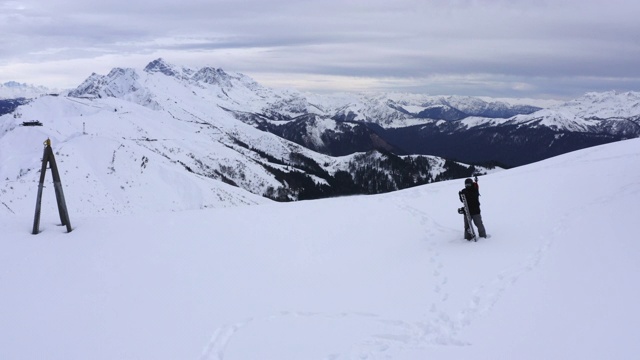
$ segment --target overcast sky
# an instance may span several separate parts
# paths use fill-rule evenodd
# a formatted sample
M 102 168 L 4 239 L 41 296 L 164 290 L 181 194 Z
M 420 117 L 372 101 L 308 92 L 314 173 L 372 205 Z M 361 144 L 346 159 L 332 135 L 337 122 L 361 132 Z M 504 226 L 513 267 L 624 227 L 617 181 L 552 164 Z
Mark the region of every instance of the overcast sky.
M 173 64 L 191 67 L 211 66 L 246 74 L 264 85 L 318 92 L 371 90 L 506 97 L 574 98 L 590 91 L 626 90 L 640 91 L 640 1 L 634 0 L 248 0 L 101 0 L 0 0 L 0 82 L 15 81 L 58 88 L 76 87 L 92 73 L 105 74 L 114 67 L 142 68 L 149 62 L 160 57 Z

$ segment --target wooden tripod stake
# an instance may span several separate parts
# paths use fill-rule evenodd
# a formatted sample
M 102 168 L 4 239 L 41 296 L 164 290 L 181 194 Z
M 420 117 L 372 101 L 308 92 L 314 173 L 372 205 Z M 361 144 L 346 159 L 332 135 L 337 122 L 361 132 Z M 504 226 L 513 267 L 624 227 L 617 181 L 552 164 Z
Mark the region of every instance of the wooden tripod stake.
M 62 187 L 60 177 L 52 148 L 50 139 L 47 139 L 44 143 L 44 150 L 39 184 L 37 198 L 35 214 L 32 234 L 39 234 L 39 228 L 42 196 L 46 172 L 48 163 L 52 173 L 55 192 L 60 218 L 62 225 L 66 225 L 67 232 L 71 232 L 72 230 L 66 205 Z

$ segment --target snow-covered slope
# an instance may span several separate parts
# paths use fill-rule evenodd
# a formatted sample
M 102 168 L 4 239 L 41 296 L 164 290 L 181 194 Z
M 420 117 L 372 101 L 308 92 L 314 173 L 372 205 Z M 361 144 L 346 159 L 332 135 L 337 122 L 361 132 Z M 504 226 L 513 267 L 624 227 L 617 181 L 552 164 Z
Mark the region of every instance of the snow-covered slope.
M 206 166 L 211 158 L 219 159 L 216 164 L 231 164 L 238 162 L 250 167 L 245 158 L 231 147 L 224 146 L 224 142 L 214 141 L 211 137 L 226 136 L 205 123 L 184 121 L 177 126 L 176 121 L 165 113 L 152 110 L 114 98 L 107 98 L 97 101 L 60 97 L 43 97 L 21 108 L 24 118 L 42 120 L 43 127 L 19 127 L 17 120 L 6 120 L 0 126 L 0 156 L 3 160 L 0 166 L 1 190 L 4 211 L 22 213 L 35 199 L 43 149 L 41 145 L 47 138 L 51 139 L 71 213 L 133 213 L 144 211 L 181 210 L 199 208 L 264 203 L 265 199 L 219 181 L 213 173 L 217 169 L 211 169 L 211 178 L 186 171 L 185 167 Z M 45 190 L 45 195 L 53 196 L 53 188 Z M 51 174 L 47 174 L 46 185 L 51 185 Z M 197 132 L 205 132 L 206 136 L 193 136 Z
M 194 74 L 202 81 L 193 83 L 158 73 L 151 63 L 142 74 L 132 69 L 115 69 L 105 76 L 94 74 L 67 96 L 43 96 L 19 108 L 21 119 L 6 115 L 0 118 L 0 171 L 2 202 L 1 211 L 19 213 L 30 207 L 25 200 L 33 197 L 39 175 L 43 141 L 50 137 L 62 174 L 62 179 L 71 213 L 138 213 L 144 211 L 180 210 L 262 203 L 268 201 L 260 196 L 270 189 L 283 185 L 259 163 L 269 162 L 248 148 L 257 149 L 276 158 L 286 158 L 293 152 L 298 152 L 330 164 L 332 160 L 235 120 L 214 101 L 220 95 L 221 87 L 208 85 L 207 77 L 199 73 Z M 22 127 L 21 122 L 40 119 L 43 127 Z M 92 191 L 75 191 L 90 186 Z
M 184 212 L 93 217 L 72 211 L 73 232 L 65 233 L 53 211 L 43 212 L 42 234 L 30 235 L 32 212 L 0 213 L 2 248 L 0 255 L 0 359 L 228 359 L 635 359 L 640 353 L 640 308 L 636 305 L 640 287 L 640 244 L 637 240 L 637 205 L 640 200 L 640 140 L 634 139 L 572 153 L 479 178 L 483 216 L 490 238 L 473 244 L 463 240 L 462 218 L 456 211 L 461 180 L 436 183 L 388 194 Z M 75 186 L 76 191 L 94 192 L 91 181 Z

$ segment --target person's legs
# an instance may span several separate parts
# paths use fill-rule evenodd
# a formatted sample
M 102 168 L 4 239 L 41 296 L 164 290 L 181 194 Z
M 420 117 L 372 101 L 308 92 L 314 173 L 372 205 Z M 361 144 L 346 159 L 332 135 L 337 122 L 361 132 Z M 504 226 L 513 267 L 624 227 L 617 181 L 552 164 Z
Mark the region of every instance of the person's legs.
M 473 215 L 472 218 L 473 222 L 478 229 L 478 235 L 481 237 L 485 238 L 487 237 L 485 227 L 484 227 L 482 219 L 481 214 L 476 214 L 478 215 Z

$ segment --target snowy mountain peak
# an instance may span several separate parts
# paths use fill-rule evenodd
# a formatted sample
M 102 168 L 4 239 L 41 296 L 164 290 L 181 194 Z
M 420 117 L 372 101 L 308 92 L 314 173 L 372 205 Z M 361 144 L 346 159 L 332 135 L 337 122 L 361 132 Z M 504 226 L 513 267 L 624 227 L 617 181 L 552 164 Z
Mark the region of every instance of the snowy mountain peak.
M 204 92 L 216 98 L 229 100 L 230 93 L 233 98 L 225 107 L 238 107 L 232 104 L 246 104 L 248 98 L 262 98 L 267 91 L 252 79 L 244 75 L 235 73 L 228 73 L 223 70 L 212 67 L 197 68 L 195 69 L 173 65 L 160 58 L 147 64 L 143 71 L 139 71 L 129 68 L 114 68 L 106 75 L 92 74 L 77 88 L 69 92 L 70 97 L 95 99 L 96 98 L 113 97 L 136 103 L 154 109 L 158 109 L 162 107 L 156 99 L 160 99 L 180 97 L 184 100 L 192 97 L 193 91 L 182 92 L 178 89 L 190 88 L 195 91 L 197 89 L 210 88 Z
M 154 100 L 155 96 L 146 86 L 141 83 L 141 77 L 133 68 L 114 68 L 105 76 L 94 73 L 87 78 L 82 84 L 75 89 L 69 92 L 68 96 L 79 98 L 87 98 L 91 99 L 109 97 L 122 99 L 131 102 L 153 109 L 158 109 L 162 107 Z
M 13 81 L 8 81 L 1 85 L 3 85 L 10 88 L 14 88 L 23 87 L 27 86 L 27 84 L 20 83 Z
M 227 87 L 231 86 L 231 76 L 221 69 L 217 69 L 212 67 L 204 67 L 195 73 L 192 78 L 194 81 L 201 82 L 214 85 L 220 85 L 224 87 Z
M 158 58 L 147 65 L 144 69 L 145 72 L 150 73 L 161 73 L 167 76 L 172 76 L 174 77 L 180 74 L 176 67 L 168 63 L 162 58 Z
M 101 97 L 114 97 L 121 98 L 126 95 L 137 91 L 143 88 L 138 81 L 140 77 L 133 68 L 115 68 L 110 71 L 108 75 L 104 76 L 94 73 L 87 78 L 80 86 L 70 92 L 68 96 L 75 97 L 86 97 L 90 98 Z
M 164 59 L 160 58 L 149 63 L 144 69 L 145 72 L 151 75 L 158 73 L 180 80 L 188 82 L 213 85 L 228 89 L 237 85 L 254 90 L 260 87 L 254 80 L 242 74 L 234 74 L 226 72 L 222 69 L 208 66 L 194 69 L 185 67 L 181 67 L 168 63 Z
M 68 96 L 77 97 L 96 97 L 103 82 L 103 76 L 95 73 L 92 73 L 88 78 L 75 89 L 70 91 Z

